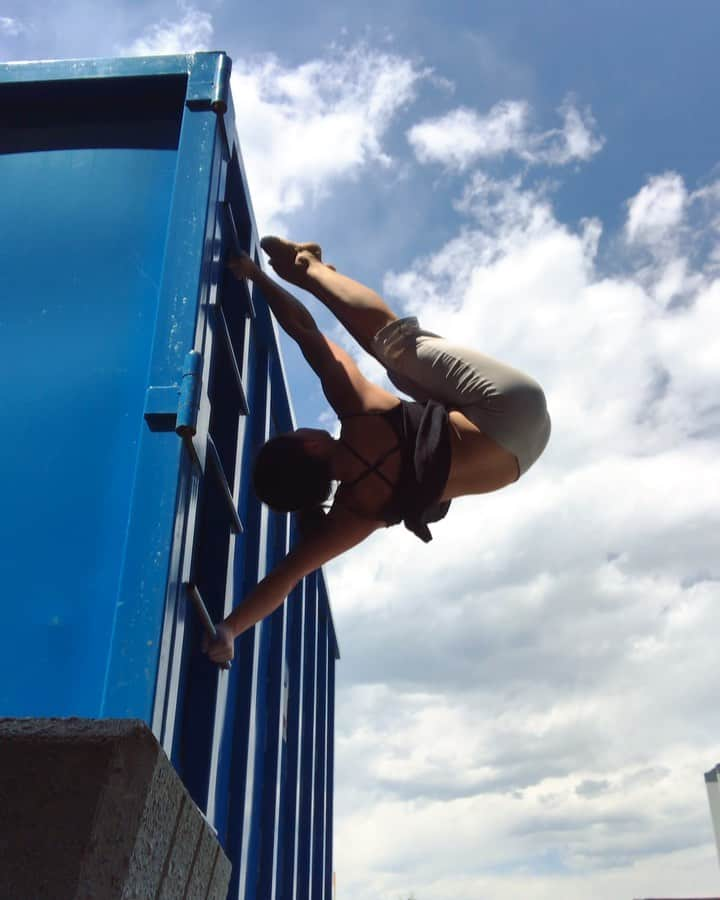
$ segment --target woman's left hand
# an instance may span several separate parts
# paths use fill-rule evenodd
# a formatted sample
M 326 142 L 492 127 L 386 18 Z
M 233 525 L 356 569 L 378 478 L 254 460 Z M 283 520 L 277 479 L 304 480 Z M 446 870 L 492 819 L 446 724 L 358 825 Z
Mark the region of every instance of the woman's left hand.
M 216 624 L 216 636 L 214 639 L 205 634 L 202 644 L 202 649 L 208 656 L 211 661 L 219 665 L 230 662 L 234 656 L 234 637 L 229 627 L 222 623 Z

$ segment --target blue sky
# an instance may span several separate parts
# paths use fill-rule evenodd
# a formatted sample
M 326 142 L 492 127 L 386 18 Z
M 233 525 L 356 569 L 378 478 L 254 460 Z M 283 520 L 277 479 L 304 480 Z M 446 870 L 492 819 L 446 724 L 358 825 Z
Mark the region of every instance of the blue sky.
M 338 669 L 336 839 L 337 897 L 349 900 L 477 900 L 591 900 L 716 894 L 719 874 L 702 774 L 720 758 L 720 715 L 716 686 L 720 569 L 718 562 L 720 394 L 720 120 L 717 115 L 719 5 L 713 2 L 391 2 L 317 4 L 137 3 L 105 6 L 59 0 L 50 6 L 9 3 L 0 8 L 0 55 L 4 60 L 87 57 L 224 49 L 234 58 L 233 88 L 239 132 L 260 229 L 322 242 L 329 260 L 380 290 L 400 312 L 419 315 L 426 327 L 487 351 L 535 376 L 546 388 L 555 429 L 547 453 L 519 484 L 493 495 L 457 501 L 428 548 L 400 528 L 383 532 L 327 568 L 343 658 Z M 319 390 L 292 346 L 284 348 L 299 421 L 332 427 Z M 347 341 L 326 314 L 312 307 L 323 327 Z M 357 354 L 368 376 L 383 378 L 378 366 Z

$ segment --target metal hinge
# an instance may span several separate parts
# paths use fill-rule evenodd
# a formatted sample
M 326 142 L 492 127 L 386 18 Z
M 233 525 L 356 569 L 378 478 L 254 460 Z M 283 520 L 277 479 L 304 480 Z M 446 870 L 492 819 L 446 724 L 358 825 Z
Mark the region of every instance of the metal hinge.
M 146 394 L 144 417 L 151 431 L 175 431 L 182 437 L 191 437 L 195 435 L 200 401 L 202 368 L 202 355 L 194 349 L 187 354 L 180 385 L 158 386 L 149 387 Z
M 202 355 L 197 350 L 192 350 L 187 354 L 179 393 L 179 399 L 175 431 L 182 437 L 194 436 L 196 432 L 197 420 L 200 402 L 200 394 L 202 370 Z

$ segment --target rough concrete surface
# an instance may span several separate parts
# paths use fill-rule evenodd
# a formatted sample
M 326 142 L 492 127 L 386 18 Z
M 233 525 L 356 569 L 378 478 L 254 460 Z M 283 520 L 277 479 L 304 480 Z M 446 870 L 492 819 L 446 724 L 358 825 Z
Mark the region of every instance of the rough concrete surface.
M 211 883 L 208 890 L 207 900 L 226 900 L 228 892 L 228 887 L 232 872 L 231 863 L 220 847 L 216 857 Z
M 216 854 L 219 846 L 214 833 L 204 821 L 196 852 L 195 859 L 191 870 L 190 877 L 186 890 L 186 900 L 205 900 L 208 888 L 212 878 Z
M 171 851 L 168 855 L 166 862 L 166 871 L 157 900 L 174 900 L 178 897 L 183 897 L 189 880 L 196 849 L 202 832 L 202 820 L 195 815 L 192 803 L 185 803 L 182 809 L 177 823 L 175 837 Z
M 154 736 L 143 722 L 132 720 L 33 719 L 0 719 L 0 900 L 124 900 L 196 897 L 226 898 L 231 866 L 212 831 L 188 794 Z

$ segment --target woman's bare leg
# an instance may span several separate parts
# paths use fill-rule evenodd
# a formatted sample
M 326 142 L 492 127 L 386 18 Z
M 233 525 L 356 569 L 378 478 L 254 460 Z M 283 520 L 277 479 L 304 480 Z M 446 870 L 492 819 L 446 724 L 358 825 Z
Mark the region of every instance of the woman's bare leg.
M 277 240 L 277 248 L 264 239 L 263 246 L 271 255 L 271 264 L 279 275 L 311 293 L 325 305 L 347 329 L 356 341 L 368 352 L 372 354 L 371 343 L 373 338 L 381 328 L 398 318 L 381 297 L 374 291 L 362 284 L 338 272 L 321 261 L 319 252 L 301 249 L 296 254 L 285 249 L 303 246 Z
M 380 329 L 398 318 L 381 297 L 368 287 L 334 270 L 307 254 L 307 264 L 304 288 L 318 298 L 338 319 L 347 329 L 353 337 L 367 352 L 371 353 L 371 341 Z M 304 264 L 302 254 L 300 262 Z

